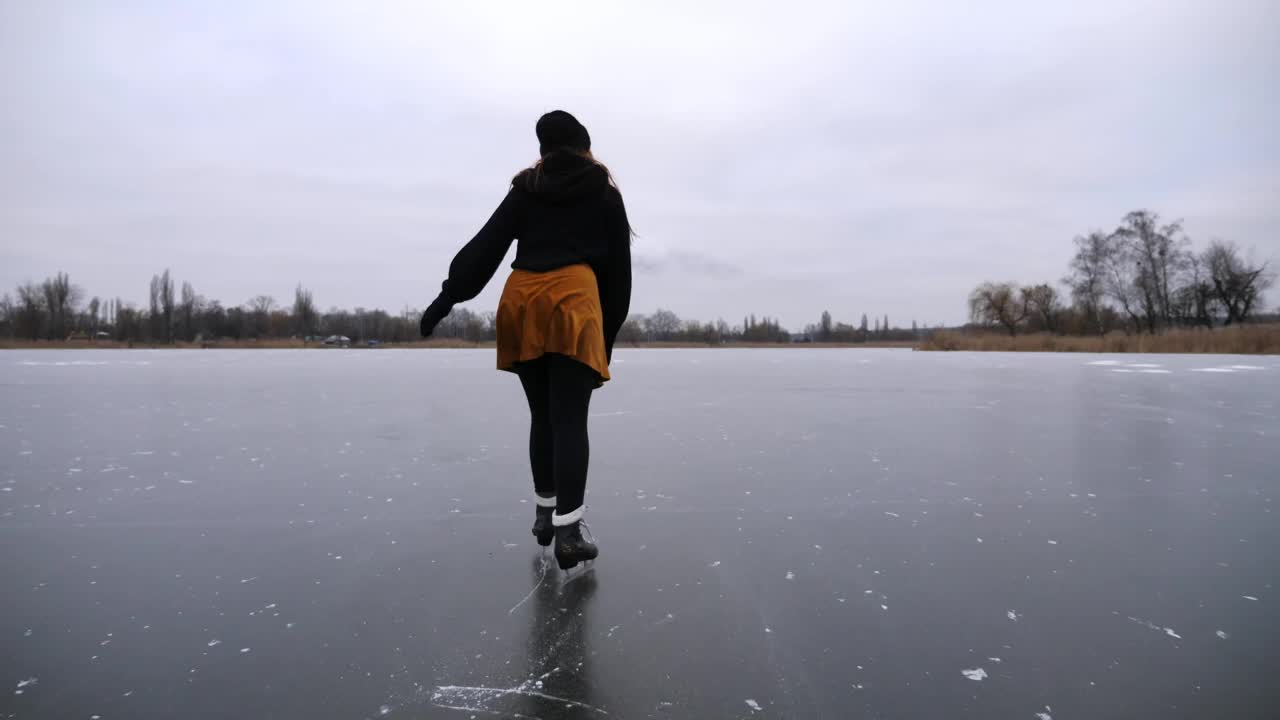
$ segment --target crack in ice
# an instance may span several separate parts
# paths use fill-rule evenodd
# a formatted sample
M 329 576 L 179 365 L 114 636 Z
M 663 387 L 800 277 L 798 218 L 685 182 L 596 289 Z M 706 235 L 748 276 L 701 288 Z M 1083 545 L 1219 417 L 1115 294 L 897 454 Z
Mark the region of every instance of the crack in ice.
M 555 672 L 554 670 L 545 674 L 537 680 L 531 679 L 511 688 L 493 688 L 481 686 L 438 686 L 431 698 L 431 702 L 438 707 L 450 707 L 442 702 L 476 702 L 482 705 L 487 701 L 511 695 L 534 697 L 563 704 L 572 707 L 580 708 L 608 716 L 608 712 L 600 708 L 584 703 L 538 691 L 533 689 L 543 679 Z M 457 708 L 486 712 L 494 714 L 504 714 L 482 707 Z M 516 715 L 513 717 L 528 717 Z
M 545 580 L 549 566 L 549 563 L 544 553 L 542 558 L 541 569 L 541 574 L 539 580 L 526 596 L 510 609 L 508 614 L 511 615 L 521 606 L 530 599 L 541 586 Z

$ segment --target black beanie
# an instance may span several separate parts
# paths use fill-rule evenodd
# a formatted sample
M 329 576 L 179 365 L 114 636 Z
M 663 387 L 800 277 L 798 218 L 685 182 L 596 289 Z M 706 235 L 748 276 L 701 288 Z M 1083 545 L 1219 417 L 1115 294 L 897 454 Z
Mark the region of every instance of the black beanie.
M 570 113 L 560 110 L 556 110 L 543 115 L 536 124 L 536 135 L 540 144 L 540 155 L 545 156 L 558 149 L 565 148 L 584 152 L 590 150 L 590 137 L 586 128 Z

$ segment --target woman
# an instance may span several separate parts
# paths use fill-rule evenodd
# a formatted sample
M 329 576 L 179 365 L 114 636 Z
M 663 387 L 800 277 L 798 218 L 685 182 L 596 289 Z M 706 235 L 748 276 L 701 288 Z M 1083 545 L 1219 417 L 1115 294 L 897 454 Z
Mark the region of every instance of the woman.
M 517 253 L 497 311 L 497 368 L 518 374 L 529 404 L 531 419 L 529 451 L 536 496 L 536 518 L 531 532 L 544 547 L 555 541 L 554 553 L 561 570 L 598 557 L 596 545 L 582 537 L 581 528 L 589 452 L 587 422 L 590 393 L 610 378 L 608 367 L 615 339 L 629 309 L 631 282 L 630 249 L 631 230 L 621 197 L 606 167 L 592 158 L 588 130 L 566 111 L 553 111 L 541 117 L 535 125 L 541 157 L 534 166 L 516 175 L 504 200 L 481 230 L 453 259 L 441 292 L 422 315 L 421 332 L 426 338 L 455 305 L 476 297 L 492 277 L 514 238 L 518 240 Z

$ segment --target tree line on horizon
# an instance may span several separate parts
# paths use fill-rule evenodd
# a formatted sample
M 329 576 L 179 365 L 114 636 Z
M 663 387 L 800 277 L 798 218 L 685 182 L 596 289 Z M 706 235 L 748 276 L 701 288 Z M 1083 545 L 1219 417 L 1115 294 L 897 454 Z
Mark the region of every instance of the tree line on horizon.
M 257 295 L 241 305 L 226 306 L 196 293 L 189 281 L 178 286 L 168 269 L 151 277 L 146 308 L 114 298 L 104 300 L 96 295 L 85 302 L 85 292 L 62 271 L 39 283 L 29 281 L 18 286 L 15 295 L 0 296 L 0 337 L 27 340 L 106 340 L 131 343 L 172 344 L 298 338 L 315 341 L 330 336 L 343 336 L 358 344 L 370 340 L 394 343 L 417 341 L 419 310 L 406 308 L 397 314 L 366 308 L 319 310 L 311 292 L 298 284 L 291 306 L 280 305 L 271 295 Z M 700 344 L 822 342 L 858 343 L 913 340 L 921 335 L 914 322 L 910 330 L 890 328 L 888 316 L 876 317 L 872 328 L 865 313 L 858 327 L 834 321 L 828 311 L 823 313 L 820 321 L 795 334 L 783 328 L 776 318 L 745 315 L 740 325 L 682 319 L 673 311 L 661 308 L 650 314 L 632 314 L 620 329 L 618 343 L 675 342 Z M 496 335 L 496 314 L 458 307 L 438 325 L 433 336 L 475 342 L 492 341 Z
M 380 310 L 330 308 L 326 313 L 318 310 L 311 292 L 298 285 L 292 306 L 282 306 L 270 295 L 257 295 L 242 305 L 228 306 L 197 294 L 189 282 L 184 282 L 178 291 L 168 269 L 150 279 L 148 307 L 142 308 L 117 298 L 104 300 L 96 296 L 84 303 L 84 289 L 71 283 L 67 273 L 60 273 L 39 283 L 27 282 L 17 286 L 16 297 L 6 293 L 0 300 L 0 336 L 28 340 L 98 339 L 129 342 L 161 344 L 285 338 L 318 338 L 322 333 L 395 342 L 411 340 L 418 336 L 417 311 L 407 310 L 396 316 Z
M 311 292 L 298 285 L 292 306 L 282 306 L 270 295 L 259 295 L 235 307 L 198 295 L 188 281 L 178 291 L 169 269 L 151 278 L 146 309 L 116 298 L 105 300 L 95 296 L 84 303 L 84 291 L 61 272 L 39 283 L 28 282 L 18 286 L 15 297 L 5 294 L 0 300 L 0 337 L 30 340 L 102 339 L 121 342 L 162 344 L 290 338 L 319 339 L 331 335 L 344 336 L 357 343 L 372 340 L 395 343 L 418 340 L 418 310 L 407 308 L 395 315 L 379 309 L 318 310 Z M 782 327 L 778 319 L 747 314 L 740 325 L 730 326 L 726 321 L 706 322 L 681 319 L 675 312 L 661 308 L 650 314 L 632 314 L 624 323 L 617 338 L 619 343 L 678 342 L 709 344 L 819 342 L 853 343 L 915 340 L 921 335 L 914 321 L 910 330 L 890 327 L 888 316 L 876 317 L 872 328 L 865 313 L 858 327 L 835 321 L 825 310 L 820 321 L 795 334 Z M 441 322 L 433 336 L 475 342 L 492 341 L 496 335 L 496 314 L 459 307 Z
M 1064 278 L 1065 295 L 1050 283 L 1023 285 L 1012 282 L 983 282 L 967 297 L 971 326 L 1003 331 L 1010 334 L 1043 332 L 1062 335 L 1106 335 L 1112 332 L 1157 334 L 1172 328 L 1211 328 L 1276 318 L 1263 312 L 1263 294 L 1276 280 L 1267 263 L 1252 261 L 1235 243 L 1215 239 L 1197 253 L 1179 221 L 1163 223 L 1159 215 L 1149 210 L 1130 211 L 1113 231 L 1095 230 L 1073 239 L 1075 250 Z

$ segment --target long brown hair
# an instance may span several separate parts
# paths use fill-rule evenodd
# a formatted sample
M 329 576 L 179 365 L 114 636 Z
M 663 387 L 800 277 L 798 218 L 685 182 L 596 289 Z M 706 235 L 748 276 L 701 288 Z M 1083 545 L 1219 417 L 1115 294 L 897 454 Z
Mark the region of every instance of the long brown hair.
M 517 175 L 517 180 L 522 176 L 528 174 L 532 176 L 529 180 L 535 188 L 543 174 L 545 161 L 556 152 L 569 152 L 576 156 L 587 160 L 604 173 L 609 185 L 616 193 L 618 203 L 622 203 L 620 188 L 606 165 L 596 159 L 590 150 L 582 150 L 566 148 L 562 148 L 541 157 L 529 168 Z M 638 235 L 628 219 L 627 224 L 628 234 L 633 242 Z
M 621 190 L 606 165 L 596 159 L 590 150 L 582 150 L 563 148 L 557 150 L 550 154 L 540 157 L 529 169 L 534 175 L 535 182 L 541 177 L 545 161 L 555 152 L 569 152 L 590 162 L 603 171 L 610 185 L 616 190 Z

